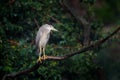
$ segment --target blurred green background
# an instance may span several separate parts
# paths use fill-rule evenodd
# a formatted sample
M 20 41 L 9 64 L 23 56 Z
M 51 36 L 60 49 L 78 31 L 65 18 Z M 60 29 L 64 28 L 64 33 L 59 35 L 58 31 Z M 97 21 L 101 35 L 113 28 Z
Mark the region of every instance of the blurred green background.
M 60 31 L 58 33 L 54 32 L 52 33 L 51 37 L 47 46 L 46 53 L 47 55 L 60 56 L 76 51 L 82 48 L 84 39 L 83 36 L 84 35 L 83 28 L 80 22 L 75 19 L 73 15 L 67 10 L 65 6 L 61 5 L 62 0 L 0 0 L 0 77 L 2 80 L 2 77 L 6 74 L 24 70 L 31 67 L 35 64 L 38 57 L 35 50 L 34 41 L 38 28 L 35 22 L 35 18 L 37 20 L 40 26 L 48 22 L 52 22 L 54 27 Z M 19 76 L 11 80 L 120 80 L 120 32 L 117 34 L 100 47 L 97 48 L 91 51 L 89 51 L 79 55 L 76 55 L 70 58 L 63 61 L 47 61 L 42 64 L 39 68 L 39 69 L 30 73 L 26 75 Z M 83 7 L 87 8 L 86 11 L 90 14 L 94 14 L 94 20 L 90 22 L 91 31 L 90 32 L 90 42 L 98 41 L 96 40 L 103 38 L 108 35 L 117 28 L 115 27 L 120 24 L 120 0 L 79 0 L 80 4 L 81 3 L 85 5 Z

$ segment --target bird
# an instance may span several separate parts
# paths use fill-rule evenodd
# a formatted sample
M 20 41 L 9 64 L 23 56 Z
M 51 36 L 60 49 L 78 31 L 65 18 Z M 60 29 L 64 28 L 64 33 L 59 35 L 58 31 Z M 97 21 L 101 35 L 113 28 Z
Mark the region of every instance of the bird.
M 35 43 L 37 50 L 37 54 L 38 52 L 39 57 L 37 61 L 43 62 L 40 60 L 45 59 L 48 57 L 45 55 L 45 52 L 46 46 L 49 40 L 51 31 L 58 31 L 58 30 L 54 28 L 51 24 L 43 24 L 39 29 L 36 35 Z M 43 56 L 42 57 L 42 55 L 43 55 Z

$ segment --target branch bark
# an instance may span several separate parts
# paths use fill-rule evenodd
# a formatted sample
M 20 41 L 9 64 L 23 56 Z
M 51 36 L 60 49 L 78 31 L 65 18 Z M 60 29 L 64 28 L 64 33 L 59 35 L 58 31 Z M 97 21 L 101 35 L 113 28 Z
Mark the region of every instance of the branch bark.
M 34 20 L 36 24 L 38 29 L 40 28 L 38 27 L 40 27 L 38 22 L 34 17 Z
M 97 47 L 101 45 L 110 38 L 114 35 L 120 30 L 120 25 L 118 28 L 109 35 L 106 37 L 100 40 L 99 40 L 96 42 L 85 47 L 84 47 L 81 49 L 75 52 L 70 53 L 63 56 L 47 56 L 47 59 L 44 60 L 43 58 L 42 61 L 47 61 L 48 60 L 53 61 L 51 60 L 59 61 L 64 60 L 78 54 L 80 54 L 87 51 L 92 50 Z M 21 75 L 27 74 L 35 70 L 37 70 L 42 63 L 38 62 L 36 64 L 30 68 L 26 69 L 27 70 L 19 71 L 14 73 L 6 74 L 3 78 L 2 80 L 5 80 L 7 78 L 14 78 Z
M 70 12 L 75 18 L 76 20 L 80 22 L 83 26 L 83 36 L 84 38 L 83 45 L 86 46 L 90 44 L 90 32 L 91 28 L 90 23 L 90 19 L 88 18 L 89 19 L 83 18 L 89 14 L 87 14 L 87 10 L 84 9 L 84 7 L 83 9 L 79 0 L 63 0 L 61 1 L 63 4 Z

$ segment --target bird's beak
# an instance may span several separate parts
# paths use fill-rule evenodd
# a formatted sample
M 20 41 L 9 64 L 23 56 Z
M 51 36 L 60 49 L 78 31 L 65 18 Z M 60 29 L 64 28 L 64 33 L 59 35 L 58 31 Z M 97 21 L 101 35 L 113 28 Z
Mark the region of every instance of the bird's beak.
M 59 31 L 57 29 L 53 28 L 52 30 L 55 31 Z

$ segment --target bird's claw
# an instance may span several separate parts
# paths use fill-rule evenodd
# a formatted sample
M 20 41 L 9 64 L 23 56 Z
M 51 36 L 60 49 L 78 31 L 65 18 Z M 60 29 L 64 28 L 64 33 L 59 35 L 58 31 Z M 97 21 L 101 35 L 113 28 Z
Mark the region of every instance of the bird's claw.
M 42 63 L 42 57 L 40 55 L 37 61 L 38 62 Z
M 41 57 L 40 55 L 37 61 L 38 62 L 42 63 L 42 60 L 44 60 L 48 58 L 46 55 L 44 55 Z
M 44 60 L 48 58 L 46 55 L 43 55 L 43 58 Z

